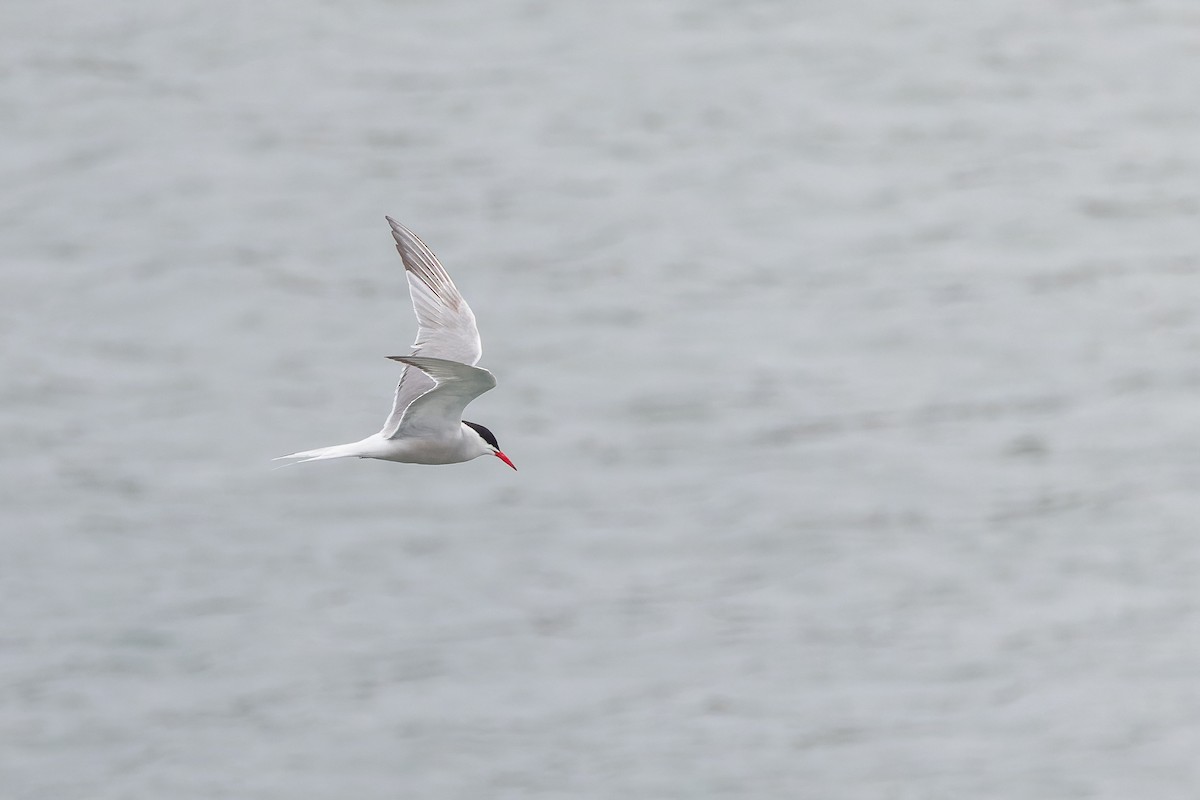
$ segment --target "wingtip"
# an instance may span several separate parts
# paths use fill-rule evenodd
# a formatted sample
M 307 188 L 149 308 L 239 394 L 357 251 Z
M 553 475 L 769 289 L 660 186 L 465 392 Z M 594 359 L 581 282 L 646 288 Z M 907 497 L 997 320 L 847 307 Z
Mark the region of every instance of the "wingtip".
M 423 372 L 427 371 L 419 362 L 415 363 L 412 356 L 386 356 L 387 359 L 401 363 L 405 365 L 413 367 Z
M 412 240 L 417 238 L 413 233 L 389 215 L 385 215 L 385 220 L 389 223 L 396 249 L 400 255 L 407 271 L 413 271 L 413 258 L 412 251 L 414 246 Z
M 405 239 L 410 238 L 415 238 L 415 234 L 405 226 L 389 215 L 385 215 L 385 219 L 388 223 L 391 229 L 392 234 L 398 245 Z
M 385 215 L 385 219 L 389 225 L 398 250 L 403 257 L 404 254 L 403 244 L 406 236 L 411 234 L 402 225 L 389 215 Z

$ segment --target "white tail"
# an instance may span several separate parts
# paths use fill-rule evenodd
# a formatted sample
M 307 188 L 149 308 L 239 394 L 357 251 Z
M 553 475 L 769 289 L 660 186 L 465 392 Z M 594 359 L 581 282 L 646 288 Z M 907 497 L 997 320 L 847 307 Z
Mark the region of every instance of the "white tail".
M 351 443 L 331 446 L 299 452 L 271 459 L 275 461 L 293 459 L 289 464 L 279 465 L 285 466 L 312 461 L 359 456 L 363 455 L 362 442 Z

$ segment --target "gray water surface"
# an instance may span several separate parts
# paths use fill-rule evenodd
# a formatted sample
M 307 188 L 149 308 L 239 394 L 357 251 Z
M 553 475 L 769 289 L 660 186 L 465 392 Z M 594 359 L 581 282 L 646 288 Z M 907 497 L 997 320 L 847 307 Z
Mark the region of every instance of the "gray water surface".
M 1197 594 L 1200 465 L 1199 16 L 1187 2 L 918 2 L 390 3 L 374 0 L 227 3 L 65 0 L 0 6 L 0 343 L 0 794 L 5 798 L 1046 798 L 1193 798 L 1200 774 L 1200 610 Z M 348 460 L 272 471 L 271 456 L 361 438 L 381 426 L 414 320 L 383 214 L 401 219 L 433 246 L 476 311 L 498 388 L 470 406 L 469 417 L 493 429 L 521 472 L 489 459 L 443 468 Z

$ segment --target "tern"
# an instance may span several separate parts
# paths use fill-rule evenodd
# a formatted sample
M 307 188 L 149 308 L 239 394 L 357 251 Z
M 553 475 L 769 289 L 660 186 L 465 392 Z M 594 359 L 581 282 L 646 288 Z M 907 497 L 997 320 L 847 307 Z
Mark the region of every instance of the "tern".
M 515 465 L 499 448 L 496 437 L 487 427 L 461 419 L 467 404 L 496 385 L 492 372 L 476 366 L 482 351 L 475 316 L 435 255 L 416 235 L 390 217 L 386 217 L 404 266 L 419 327 L 411 355 L 387 357 L 405 365 L 396 389 L 392 409 L 381 431 L 359 441 L 297 452 L 276 459 L 297 463 L 347 457 L 369 458 L 416 464 L 445 464 L 465 462 L 484 455 L 493 455 L 515 470 Z

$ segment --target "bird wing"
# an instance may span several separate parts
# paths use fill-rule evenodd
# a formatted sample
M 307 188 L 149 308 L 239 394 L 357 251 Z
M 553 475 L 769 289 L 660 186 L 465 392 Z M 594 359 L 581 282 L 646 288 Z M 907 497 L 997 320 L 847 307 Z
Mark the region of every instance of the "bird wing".
M 419 437 L 442 437 L 456 434 L 460 428 L 464 409 L 472 400 L 496 386 L 496 380 L 489 370 L 445 359 L 414 356 L 390 356 L 390 358 L 405 364 L 414 371 L 420 371 L 434 386 L 408 404 L 399 421 L 393 438 Z
M 481 356 L 481 342 L 473 313 L 436 257 L 416 235 L 390 217 L 386 217 L 406 271 L 412 302 L 420 326 L 411 355 L 429 357 L 469 365 L 477 364 Z M 420 369 L 406 366 L 397 385 L 392 409 L 380 434 L 385 438 L 395 438 L 401 421 L 410 403 L 435 387 L 435 381 Z

